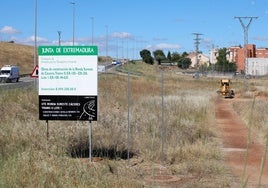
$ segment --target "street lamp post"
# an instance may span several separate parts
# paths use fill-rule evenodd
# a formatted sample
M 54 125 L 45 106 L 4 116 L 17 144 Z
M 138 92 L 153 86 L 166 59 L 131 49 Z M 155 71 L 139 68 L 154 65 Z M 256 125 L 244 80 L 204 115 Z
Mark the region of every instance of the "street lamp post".
M 72 32 L 73 36 L 73 47 L 74 45 L 74 40 L 75 26 L 75 2 L 71 2 L 69 3 L 73 5 L 73 34 Z
M 58 31 L 58 43 L 60 47 L 61 45 L 61 31 Z
M 91 17 L 92 31 L 91 35 L 92 33 L 91 39 L 92 45 L 93 47 L 94 41 L 93 43 L 94 33 L 94 17 Z
M 108 25 L 104 26 L 106 27 L 106 59 L 108 56 Z
M 35 0 L 35 8 L 34 13 L 35 11 L 34 16 L 35 14 L 34 19 L 34 67 L 36 67 L 37 63 L 37 53 L 36 55 L 37 51 L 37 0 Z M 37 88 L 37 82 L 35 78 L 34 81 L 34 87 Z

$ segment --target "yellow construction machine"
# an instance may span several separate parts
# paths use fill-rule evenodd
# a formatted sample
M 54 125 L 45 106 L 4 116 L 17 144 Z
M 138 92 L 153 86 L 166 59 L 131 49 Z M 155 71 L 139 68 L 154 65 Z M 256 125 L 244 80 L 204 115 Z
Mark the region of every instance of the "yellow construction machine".
M 234 91 L 231 88 L 231 80 L 229 79 L 221 79 L 220 82 L 220 87 L 218 91 L 217 89 L 217 93 L 222 95 L 223 97 L 228 98 L 233 98 L 235 95 Z

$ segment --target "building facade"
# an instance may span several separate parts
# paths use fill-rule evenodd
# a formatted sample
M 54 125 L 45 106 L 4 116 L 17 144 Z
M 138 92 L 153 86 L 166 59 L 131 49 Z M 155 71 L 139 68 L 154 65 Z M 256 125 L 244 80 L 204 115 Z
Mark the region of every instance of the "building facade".
M 256 51 L 256 57 L 259 58 L 268 58 L 268 48 L 258 48 Z
M 252 73 L 252 68 L 251 66 L 255 67 L 254 63 L 252 63 L 257 61 L 254 61 L 255 58 L 260 58 L 257 62 L 263 62 L 263 63 L 256 63 L 259 64 L 263 67 L 266 62 L 268 65 L 268 63 L 265 59 L 261 59 L 264 58 L 268 58 L 268 48 L 258 48 L 258 50 L 254 44 L 249 44 L 245 46 L 247 47 L 245 48 L 244 48 L 240 46 L 236 46 L 230 47 L 227 51 L 226 57 L 229 62 L 235 62 L 237 66 L 237 72 L 249 74 L 253 73 L 254 71 Z M 212 63 L 216 63 L 216 59 L 218 55 L 218 50 L 216 49 L 212 49 L 214 50 L 211 50 L 210 58 L 210 62 Z M 261 71 L 256 71 L 259 72 Z
M 209 64 L 209 57 L 208 57 L 205 55 L 201 53 L 198 53 L 198 55 L 196 58 L 196 53 L 190 53 L 188 56 L 189 59 L 190 57 L 192 64 L 189 66 L 194 67 L 195 67 L 206 64 Z M 199 62 L 196 62 L 197 61 Z
M 246 74 L 248 75 L 257 76 L 267 76 L 268 74 L 268 58 L 248 58 L 247 61 L 247 70 Z

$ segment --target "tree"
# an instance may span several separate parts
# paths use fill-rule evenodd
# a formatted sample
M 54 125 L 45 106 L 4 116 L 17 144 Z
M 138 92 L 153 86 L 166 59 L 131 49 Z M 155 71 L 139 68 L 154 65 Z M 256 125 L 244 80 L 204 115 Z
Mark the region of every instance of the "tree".
M 149 50 L 145 49 L 141 51 L 140 50 L 140 55 L 143 61 L 148 64 L 152 64 L 150 65 L 154 64 L 153 57 L 151 56 L 151 52 Z
M 171 61 L 174 62 L 179 62 L 181 58 L 181 55 L 177 52 L 173 52 L 175 53 L 172 53 Z
M 219 49 L 219 54 L 217 58 L 217 63 L 215 65 L 215 69 L 216 71 L 229 72 L 235 72 L 237 69 L 237 65 L 233 62 L 229 62 L 226 57 L 227 49 L 225 48 L 221 48 L 223 49 Z
M 181 69 L 185 69 L 189 68 L 189 67 L 191 64 L 192 63 L 190 58 L 188 58 L 188 54 L 187 52 L 183 52 L 181 55 L 177 52 L 174 52 L 172 55 L 172 62 L 177 62 L 178 67 L 183 68 Z
M 187 52 L 183 52 L 181 56 L 183 57 L 181 58 L 185 58 L 188 57 L 189 54 Z
M 170 51 L 168 51 L 167 58 L 170 62 L 172 61 L 172 57 Z
M 166 59 L 166 57 L 163 51 L 161 50 L 157 50 L 153 52 L 153 53 L 155 59 L 158 63 L 160 65 L 162 61 Z
M 182 68 L 183 69 L 188 69 L 191 64 L 192 63 L 190 58 L 184 57 L 186 58 L 181 58 L 179 62 L 178 63 L 178 67 Z

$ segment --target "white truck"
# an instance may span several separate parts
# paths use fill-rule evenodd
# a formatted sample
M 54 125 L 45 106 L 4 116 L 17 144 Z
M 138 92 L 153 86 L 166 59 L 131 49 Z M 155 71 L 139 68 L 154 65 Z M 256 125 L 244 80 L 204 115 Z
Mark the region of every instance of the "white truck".
M 0 75 L 0 82 L 5 83 L 14 82 L 18 82 L 19 80 L 19 68 L 18 66 L 10 65 L 5 65 L 1 68 Z

